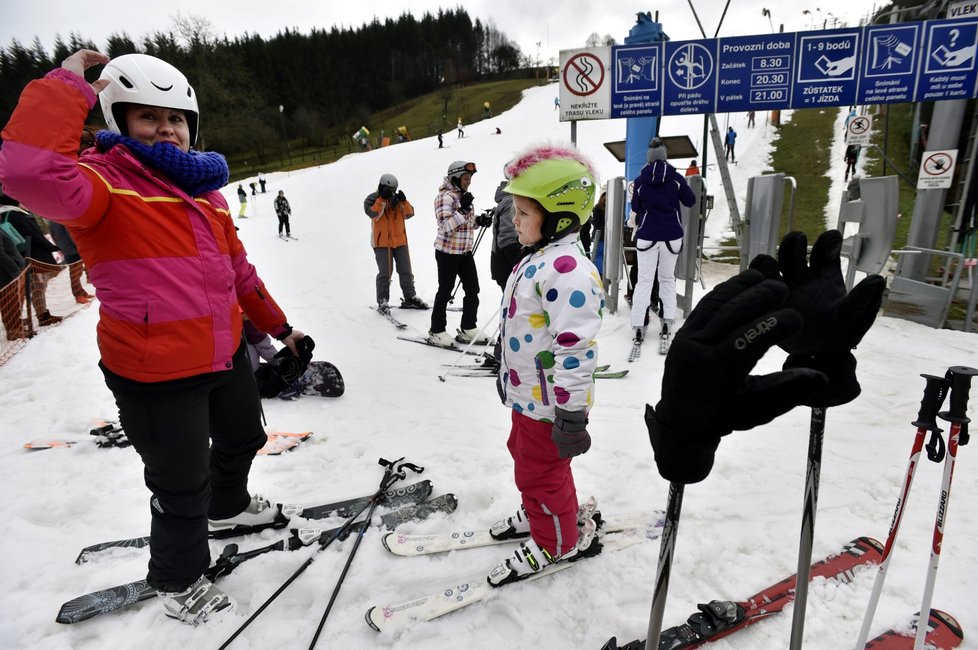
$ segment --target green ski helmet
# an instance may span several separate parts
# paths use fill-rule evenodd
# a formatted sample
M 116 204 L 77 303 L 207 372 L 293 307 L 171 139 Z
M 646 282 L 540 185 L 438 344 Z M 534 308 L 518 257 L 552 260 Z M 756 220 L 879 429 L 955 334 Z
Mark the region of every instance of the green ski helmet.
M 517 156 L 506 166 L 506 174 L 510 181 L 503 191 L 514 195 L 527 197 L 536 200 L 546 212 L 542 231 L 546 243 L 568 232 L 577 230 L 589 220 L 595 201 L 597 175 L 589 161 L 574 148 L 557 145 L 543 145 L 531 149 Z

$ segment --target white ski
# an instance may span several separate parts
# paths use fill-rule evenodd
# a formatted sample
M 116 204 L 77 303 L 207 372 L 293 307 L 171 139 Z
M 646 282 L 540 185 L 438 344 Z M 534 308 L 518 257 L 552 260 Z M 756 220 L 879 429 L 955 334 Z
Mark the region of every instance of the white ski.
M 487 581 L 488 571 L 451 582 L 439 591 L 401 602 L 374 606 L 367 610 L 364 618 L 370 627 L 379 632 L 390 630 L 412 623 L 429 621 L 492 596 L 498 591 L 509 587 L 491 587 Z M 610 552 L 621 550 L 645 541 L 658 538 L 662 528 L 644 527 L 601 536 L 602 552 L 593 558 L 582 559 L 578 562 L 559 562 L 512 584 L 516 585 L 536 580 L 580 564 L 585 564 Z
M 633 343 L 632 347 L 627 360 L 629 362 L 633 362 L 640 358 L 642 349 L 642 343 Z
M 395 531 L 387 533 L 382 537 L 383 546 L 393 554 L 406 557 L 440 553 L 458 550 L 510 543 L 520 541 L 520 539 L 510 539 L 498 540 L 491 536 L 488 528 L 479 530 L 461 529 L 443 533 L 415 535 L 404 535 Z M 599 530 L 604 534 L 649 527 L 648 515 L 635 515 L 610 518 L 603 522 Z M 650 526 L 654 529 L 663 525 L 663 513 L 657 512 L 657 521 Z
M 669 349 L 671 341 L 671 334 L 660 334 L 659 341 L 659 355 L 666 355 Z

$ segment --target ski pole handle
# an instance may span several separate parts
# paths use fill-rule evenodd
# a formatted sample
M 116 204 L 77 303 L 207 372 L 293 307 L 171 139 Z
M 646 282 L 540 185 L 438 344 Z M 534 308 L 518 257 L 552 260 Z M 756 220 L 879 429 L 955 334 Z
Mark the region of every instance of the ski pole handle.
M 978 374 L 978 370 L 965 366 L 955 366 L 948 369 L 948 374 L 951 386 L 950 393 L 949 411 L 940 413 L 941 418 L 953 423 L 967 424 L 971 420 L 967 416 L 967 409 L 972 378 Z
M 937 415 L 947 396 L 951 383 L 949 378 L 926 374 L 920 374 L 925 378 L 926 383 L 917 418 L 912 424 L 918 428 L 937 432 L 941 431 L 936 422 Z

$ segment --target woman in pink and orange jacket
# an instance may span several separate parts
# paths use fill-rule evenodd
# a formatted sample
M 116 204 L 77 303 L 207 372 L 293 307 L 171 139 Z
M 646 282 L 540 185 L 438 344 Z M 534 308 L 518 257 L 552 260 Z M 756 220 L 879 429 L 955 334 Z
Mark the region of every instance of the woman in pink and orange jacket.
M 121 423 L 145 465 L 145 482 L 151 493 L 151 553 L 147 581 L 158 590 L 166 615 L 196 625 L 214 612 L 230 608 L 234 601 L 203 576 L 209 565 L 208 529 L 272 525 L 280 509 L 247 489 L 251 461 L 266 439 L 259 417 L 259 398 L 243 345 L 241 308 L 260 329 L 283 341 L 294 352 L 308 355 L 312 343 L 291 327 L 250 263 L 219 189 L 228 181 L 228 166 L 220 154 L 193 152 L 200 125 L 196 94 L 182 72 L 151 55 L 131 54 L 112 59 L 92 50 L 79 50 L 42 79 L 29 82 L 1 138 L 0 177 L 4 191 L 35 212 L 67 226 L 86 264 L 101 307 L 97 329 L 101 370 L 119 408 Z M 108 129 L 97 134 L 95 147 L 76 155 L 83 124 L 98 98 Z M 83 76 L 87 68 L 106 63 L 100 78 L 89 84 Z

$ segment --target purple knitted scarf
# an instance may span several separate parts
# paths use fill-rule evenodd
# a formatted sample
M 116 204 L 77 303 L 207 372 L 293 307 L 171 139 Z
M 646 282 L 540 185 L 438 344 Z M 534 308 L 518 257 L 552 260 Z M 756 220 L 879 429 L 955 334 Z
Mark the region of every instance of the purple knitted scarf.
M 107 151 L 117 144 L 123 144 L 141 162 L 160 171 L 173 183 L 191 197 L 196 197 L 206 192 L 219 189 L 227 184 L 229 176 L 229 169 L 224 156 L 215 152 L 200 152 L 192 151 L 185 153 L 171 143 L 158 142 L 150 147 L 130 137 L 117 134 L 103 129 L 95 135 L 97 149 L 101 152 Z

